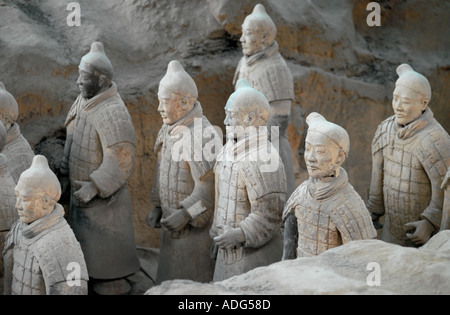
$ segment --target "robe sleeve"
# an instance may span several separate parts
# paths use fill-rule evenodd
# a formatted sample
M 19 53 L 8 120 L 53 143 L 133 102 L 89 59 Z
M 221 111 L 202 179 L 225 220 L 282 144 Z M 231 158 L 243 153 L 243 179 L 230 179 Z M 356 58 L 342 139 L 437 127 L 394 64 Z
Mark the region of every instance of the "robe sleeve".
M 440 188 L 447 172 L 447 169 L 450 163 L 450 137 L 443 134 L 436 133 L 434 134 L 430 134 L 429 141 L 426 141 L 421 151 L 425 153 L 420 155 L 424 157 L 421 162 L 422 165 L 429 178 L 431 186 L 431 199 L 429 204 L 424 210 L 421 215 L 421 218 L 429 221 L 434 226 L 436 231 L 440 229 L 442 220 L 444 201 L 444 190 Z
M 204 175 L 200 175 L 195 167 L 191 166 L 191 174 L 194 181 L 194 188 L 191 194 L 180 203 L 181 206 L 186 209 L 192 218 L 189 224 L 197 228 L 201 227 L 209 221 L 213 214 L 214 210 L 214 173 L 212 168 L 208 170 Z M 189 162 L 189 164 L 196 163 L 194 162 Z
M 69 159 L 72 142 L 73 136 L 73 131 L 74 127 L 72 122 L 70 122 L 66 127 L 66 139 L 64 149 L 63 156 L 61 161 L 60 170 L 63 175 L 68 175 L 69 173 Z
M 384 141 L 386 130 L 385 123 L 379 124 L 379 126 L 375 134 L 372 144 L 372 166 L 371 181 L 368 200 L 367 205 L 367 209 L 372 213 L 378 216 L 383 216 L 385 212 L 383 190 L 383 163 L 384 165 L 383 149 L 385 146 L 385 141 Z
M 133 170 L 135 153 L 135 145 L 128 142 L 121 142 L 105 149 L 103 153 L 103 161 L 99 168 L 90 175 L 90 178 L 97 188 L 99 192 L 99 196 L 102 198 L 108 198 L 116 192 L 123 186 L 126 184 Z
M 252 248 L 258 248 L 265 244 L 275 237 L 281 235 L 281 223 L 283 208 L 286 201 L 286 183 L 284 171 L 284 167 L 279 167 L 277 171 L 271 172 L 261 172 L 257 164 L 250 163 L 241 170 L 247 190 L 249 200 L 251 207 L 251 212 L 245 219 L 240 222 L 240 226 L 244 233 L 246 238 L 244 246 Z

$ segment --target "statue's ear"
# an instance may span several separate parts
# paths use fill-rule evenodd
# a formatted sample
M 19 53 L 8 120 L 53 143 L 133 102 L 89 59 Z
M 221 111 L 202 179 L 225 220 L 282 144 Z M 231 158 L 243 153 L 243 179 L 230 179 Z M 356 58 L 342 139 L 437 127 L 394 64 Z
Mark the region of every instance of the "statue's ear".
M 336 162 L 338 165 L 342 165 L 346 159 L 346 155 L 344 151 L 345 150 L 340 149 L 339 152 L 338 157 Z
M 110 81 L 105 75 L 101 74 L 99 76 L 99 86 L 102 88 L 108 87 L 110 85 Z
M 56 201 L 49 196 L 44 196 L 42 200 L 43 200 L 45 209 L 48 210 L 49 214 L 52 211 L 57 203 Z
M 427 97 L 423 97 L 421 102 L 422 106 L 422 111 L 425 111 L 429 103 L 429 99 Z
M 255 113 L 254 112 L 250 112 L 246 115 L 245 124 L 246 122 L 246 127 L 252 126 L 254 124 L 256 117 Z
M 261 42 L 264 47 L 267 47 L 269 44 L 269 33 L 266 31 L 262 31 L 261 36 Z
M 187 112 L 191 110 L 193 106 L 193 104 L 192 100 L 188 97 L 182 97 L 180 100 L 181 107 L 183 111 Z

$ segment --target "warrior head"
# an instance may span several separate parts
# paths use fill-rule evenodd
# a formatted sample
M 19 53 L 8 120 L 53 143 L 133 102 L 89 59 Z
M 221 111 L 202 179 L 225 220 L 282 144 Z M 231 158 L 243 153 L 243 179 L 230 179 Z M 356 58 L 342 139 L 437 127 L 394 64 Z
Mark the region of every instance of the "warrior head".
M 15 99 L 6 89 L 4 84 L 0 81 L 0 120 L 3 124 L 6 131 L 9 130 L 12 125 L 17 121 L 19 113 L 18 105 Z
M 316 179 L 321 179 L 329 177 L 335 177 L 339 176 L 340 167 L 349 155 L 350 143 L 349 136 L 345 129 L 338 125 L 328 121 L 320 114 L 313 112 L 305 119 L 308 125 L 308 129 L 306 139 L 305 156 L 305 160 L 309 175 Z
M 264 6 L 258 3 L 251 14 L 247 16 L 242 25 L 242 35 L 240 40 L 241 42 L 244 55 L 251 56 L 271 46 L 275 41 L 277 30 L 273 21 L 267 13 Z
M 184 69 L 178 60 L 173 60 L 168 64 L 167 73 L 160 81 L 158 93 L 159 105 L 158 109 L 165 125 L 171 125 L 177 122 L 193 109 L 198 97 L 198 92 L 196 84 L 192 78 Z
M 257 127 L 266 126 L 269 117 L 270 107 L 268 100 L 261 92 L 251 87 L 249 83 L 244 78 L 237 81 L 235 92 L 230 96 L 226 104 L 225 109 L 226 117 L 224 121 L 225 126 L 230 127 L 234 127 L 233 130 L 237 132 L 238 128 L 244 130 L 250 127 Z
M 109 88 L 114 74 L 113 68 L 111 63 L 104 51 L 104 45 L 100 42 L 95 42 L 91 45 L 91 49 L 89 53 L 82 57 L 79 67 L 79 77 L 77 81 L 81 94 L 84 98 L 89 99 L 95 96 Z
M 41 155 L 36 155 L 30 168 L 22 173 L 15 189 L 16 195 L 17 197 L 16 208 L 22 222 L 29 224 L 51 213 L 61 196 L 61 187 L 58 179 L 49 167 L 47 159 Z
M 426 109 L 431 99 L 431 88 L 429 82 L 424 76 L 413 70 L 411 66 L 407 64 L 402 64 L 397 69 L 397 74 L 399 75 L 393 95 L 393 100 L 392 104 L 396 118 L 397 123 L 401 125 L 406 125 L 419 118 Z

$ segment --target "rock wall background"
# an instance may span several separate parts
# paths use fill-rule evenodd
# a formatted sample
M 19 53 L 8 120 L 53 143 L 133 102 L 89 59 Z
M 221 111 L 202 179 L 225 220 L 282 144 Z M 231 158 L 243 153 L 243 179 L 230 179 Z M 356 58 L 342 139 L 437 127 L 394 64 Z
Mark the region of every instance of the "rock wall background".
M 20 110 L 19 122 L 25 136 L 38 153 L 47 155 L 57 173 L 65 134 L 63 123 L 68 110 L 78 94 L 76 83 L 80 58 L 87 53 L 93 41 L 102 41 L 116 72 L 115 80 L 132 116 L 138 140 L 135 168 L 129 183 L 137 245 L 159 248 L 159 231 L 146 227 L 145 216 L 153 206 L 150 201 L 155 165 L 153 146 L 162 122 L 158 113 L 157 88 L 169 61 L 177 58 L 196 81 L 205 114 L 215 126 L 223 127 L 223 108 L 233 89 L 231 82 L 241 54 L 239 40 L 241 23 L 257 3 L 263 3 L 279 29 L 277 40 L 294 76 L 296 101 L 293 107 L 289 136 L 293 150 L 298 184 L 306 177 L 303 160 L 304 117 L 312 111 L 320 112 L 329 120 L 342 125 L 349 132 L 351 140 L 350 158 L 344 164 L 353 185 L 365 201 L 370 181 L 371 163 L 370 145 L 377 125 L 392 114 L 391 101 L 397 66 L 406 62 L 429 78 L 434 93 L 430 105 L 441 125 L 450 132 L 450 112 L 447 107 L 450 96 L 450 2 L 434 0 L 378 0 L 382 10 L 381 27 L 369 27 L 366 23 L 368 1 L 354 0 L 245 0 L 241 1 L 225 0 L 79 0 L 81 11 L 81 27 L 69 27 L 66 22 L 68 1 L 54 0 L 0 0 L 0 79 L 17 99 Z

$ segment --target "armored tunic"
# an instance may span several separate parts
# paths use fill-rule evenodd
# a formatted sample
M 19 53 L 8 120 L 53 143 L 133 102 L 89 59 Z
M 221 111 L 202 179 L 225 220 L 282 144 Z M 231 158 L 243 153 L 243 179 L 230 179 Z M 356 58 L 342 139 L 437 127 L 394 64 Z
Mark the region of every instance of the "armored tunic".
M 368 210 L 380 216 L 385 214 L 385 221 L 381 237 L 385 241 L 405 246 L 415 246 L 406 236 L 407 230 L 406 223 L 418 221 L 424 219 L 428 220 L 438 231 L 441 223 L 444 193 L 440 188 L 450 161 L 450 136 L 434 118 L 431 109 L 428 109 L 415 121 L 405 127 L 398 125 L 395 120 L 395 116 L 388 118 L 379 125 L 373 140 L 372 148 L 373 162 L 373 173 L 368 202 Z
M 17 210 L 15 208 L 16 201 L 15 190 L 15 185 L 7 169 L 7 165 L 2 165 L 0 168 L 0 254 L 3 250 L 6 236 L 14 222 L 16 222 L 19 218 Z M 3 258 L 4 257 L 0 256 L 0 281 L 2 281 L 4 273 Z M 0 284 L 0 288 L 3 286 Z
M 0 224 L 0 232 L 9 231 L 13 223 L 19 219 L 18 213 L 15 208 L 16 201 L 15 190 L 15 184 L 7 169 L 0 167 Z
M 8 161 L 8 169 L 11 176 L 16 185 L 18 181 L 22 172 L 26 170 L 31 166 L 33 159 L 35 155 L 30 145 L 20 132 L 20 126 L 15 122 L 7 132 L 6 139 L 6 144 L 4 148 L 1 153 L 7 157 Z
M 106 91 L 89 100 L 78 97 L 70 111 L 66 122 L 67 136 L 64 161 L 68 164 L 72 194 L 68 220 L 83 250 L 90 277 L 103 280 L 121 278 L 137 272 L 140 267 L 137 255 L 131 212 L 131 205 L 127 185 L 128 180 L 131 175 L 134 163 L 136 139 L 131 118 L 125 105 L 117 91 L 115 83 Z M 84 204 L 72 195 L 80 188 L 75 181 L 93 182 L 100 193 L 90 201 Z
M 298 229 L 298 240 L 297 257 L 306 257 L 318 255 L 329 249 L 333 248 L 354 240 L 373 239 L 377 238 L 377 233 L 374 227 L 369 213 L 363 201 L 348 180 L 347 172 L 341 167 L 339 176 L 336 178 L 331 178 L 321 181 L 311 178 L 302 183 L 291 196 L 287 202 L 284 210 L 283 219 L 284 221 L 290 213 L 294 213 L 297 219 Z
M 264 136 L 259 135 L 257 141 L 243 139 L 235 143 L 229 140 L 219 154 L 214 168 L 215 176 L 216 198 L 215 212 L 213 224 L 217 232 L 219 226 L 234 228 L 241 228 L 245 235 L 246 241 L 233 249 L 218 248 L 214 276 L 214 281 L 220 281 L 241 274 L 258 267 L 267 265 L 281 260 L 282 254 L 281 219 L 283 209 L 286 199 L 286 181 L 284 167 L 278 153 L 271 145 Z M 270 159 L 262 159 L 262 152 L 267 152 L 267 146 L 262 145 L 264 139 L 270 148 Z M 214 237 L 218 235 L 210 235 Z
M 192 111 L 175 124 L 162 126 L 155 145 L 155 151 L 158 155 L 157 175 L 154 184 L 152 201 L 155 206 L 164 206 L 174 209 L 186 209 L 192 219 L 180 232 L 171 231 L 162 225 L 160 252 L 156 283 L 160 283 L 165 280 L 182 279 L 187 279 L 200 282 L 212 282 L 214 263 L 209 254 L 212 241 L 208 234 L 212 222 L 214 198 L 214 177 L 212 169 L 217 153 L 210 151 L 209 159 L 205 147 L 213 139 L 205 134 L 208 134 L 218 141 L 219 137 L 207 118 L 203 116 L 201 104 L 197 101 Z M 163 210 L 162 219 L 167 218 L 170 214 Z M 222 139 L 220 139 L 216 150 L 218 151 L 222 144 Z
M 273 144 L 275 140 L 279 140 L 279 152 L 285 168 L 287 183 L 287 190 L 288 196 L 295 190 L 296 186 L 293 166 L 292 151 L 287 136 L 287 129 L 290 121 L 291 103 L 295 100 L 293 78 L 290 69 L 281 55 L 278 51 L 278 45 L 275 41 L 273 45 L 254 55 L 242 57 L 235 72 L 233 84 L 236 84 L 239 79 L 243 78 L 247 80 L 251 86 L 265 95 L 271 106 L 268 127 L 279 127 L 279 137 L 272 139 Z M 280 105 L 275 104 L 280 101 L 288 101 L 289 106 L 286 108 L 278 108 Z
M 5 289 L 5 294 L 20 295 L 86 295 L 88 278 L 86 266 L 81 248 L 72 231 L 63 216 L 64 211 L 61 205 L 57 205 L 52 213 L 28 225 L 20 221 L 16 222 L 7 236 L 4 254 L 8 258 L 6 270 L 8 274 Z
M 270 103 L 274 101 L 283 100 L 288 100 L 292 101 L 295 99 L 294 92 L 293 79 L 290 70 L 282 56 L 278 51 L 278 45 L 276 42 L 271 46 L 266 49 L 266 50 L 249 57 L 246 56 L 242 57 L 235 72 L 233 84 L 236 84 L 239 79 L 243 78 L 247 80 L 252 87 L 264 94 Z

